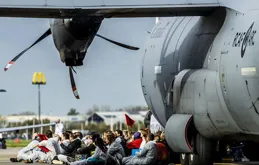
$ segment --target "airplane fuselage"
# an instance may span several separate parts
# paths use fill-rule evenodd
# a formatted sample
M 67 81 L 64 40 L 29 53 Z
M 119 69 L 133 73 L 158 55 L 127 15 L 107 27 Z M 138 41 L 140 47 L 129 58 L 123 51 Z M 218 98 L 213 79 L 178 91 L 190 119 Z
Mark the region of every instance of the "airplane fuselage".
M 259 135 L 259 81 L 257 71 L 259 67 L 259 62 L 258 55 L 259 49 L 256 45 L 259 41 L 258 32 L 259 26 L 258 21 L 259 11 L 257 10 L 245 14 L 241 14 L 229 9 L 221 9 L 208 17 L 176 17 L 159 22 L 154 28 L 148 39 L 143 57 L 141 73 L 141 80 L 143 92 L 147 103 L 153 113 L 163 126 L 165 126 L 167 138 L 174 141 L 170 146 L 176 151 L 187 152 L 192 150 L 188 141 L 187 128 L 192 120 L 198 132 L 208 138 L 216 138 L 221 139 L 229 135 L 235 139 L 235 134 L 254 135 Z M 176 143 L 182 144 L 186 143 L 186 148 L 177 148 Z M 181 132 L 183 133 L 182 138 L 177 139 L 176 136 L 181 137 Z

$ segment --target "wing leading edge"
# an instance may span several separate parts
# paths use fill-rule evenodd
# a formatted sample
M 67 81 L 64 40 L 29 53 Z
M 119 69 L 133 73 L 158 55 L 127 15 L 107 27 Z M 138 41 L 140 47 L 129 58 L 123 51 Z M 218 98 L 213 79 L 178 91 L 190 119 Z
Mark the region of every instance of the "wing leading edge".
M 3 132 L 7 132 L 19 130 L 27 129 L 36 128 L 40 127 L 51 126 L 55 125 L 55 123 L 50 123 L 48 124 L 42 124 L 38 125 L 26 126 L 17 127 L 5 128 L 0 128 L 0 133 Z
M 42 18 L 68 18 L 82 16 L 99 16 L 107 18 L 118 17 L 156 17 L 189 16 L 202 16 L 208 14 L 220 6 L 217 0 L 152 0 L 109 0 L 62 0 L 62 4 L 60 0 L 37 0 L 37 2 L 29 0 L 25 0 L 21 1 L 17 0 L 13 0 L 8 2 L 9 1 L 0 2 L 0 17 L 19 17 Z

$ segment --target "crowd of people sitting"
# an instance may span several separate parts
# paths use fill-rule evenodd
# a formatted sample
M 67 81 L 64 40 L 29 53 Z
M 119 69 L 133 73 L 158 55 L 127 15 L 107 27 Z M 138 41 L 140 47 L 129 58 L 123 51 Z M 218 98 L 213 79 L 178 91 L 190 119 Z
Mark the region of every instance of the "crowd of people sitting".
M 136 132 L 133 132 L 117 130 L 115 132 L 107 131 L 102 134 L 95 132 L 89 132 L 84 138 L 81 132 L 75 132 L 67 131 L 62 133 L 61 136 L 54 134 L 49 130 L 44 134 L 35 133 L 31 142 L 24 148 L 20 150 L 16 158 L 11 158 L 10 162 L 20 162 L 29 163 L 38 162 L 52 164 L 88 165 L 149 165 L 166 164 L 170 163 L 172 156 L 169 148 L 165 140 L 165 136 L 164 132 L 159 131 L 153 135 L 148 128 L 146 129 L 142 129 Z

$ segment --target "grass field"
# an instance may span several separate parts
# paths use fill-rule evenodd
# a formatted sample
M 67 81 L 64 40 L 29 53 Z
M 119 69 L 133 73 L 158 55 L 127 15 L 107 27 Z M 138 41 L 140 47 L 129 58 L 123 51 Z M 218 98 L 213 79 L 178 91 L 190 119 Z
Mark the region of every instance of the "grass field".
M 24 147 L 28 145 L 31 141 L 32 140 L 18 140 L 20 141 L 14 140 L 6 140 L 7 149 L 9 147 Z

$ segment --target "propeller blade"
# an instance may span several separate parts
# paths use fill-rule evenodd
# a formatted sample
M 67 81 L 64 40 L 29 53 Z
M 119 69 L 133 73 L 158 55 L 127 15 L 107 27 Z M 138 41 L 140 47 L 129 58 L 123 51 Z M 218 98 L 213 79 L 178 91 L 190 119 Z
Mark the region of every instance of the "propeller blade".
M 127 49 L 134 50 L 139 50 L 139 48 L 137 47 L 132 46 L 128 45 L 115 41 L 112 40 L 98 34 L 96 34 L 96 36 L 101 38 L 114 44 L 122 47 Z
M 71 67 L 69 67 L 69 72 L 71 84 L 72 89 L 74 96 L 78 99 L 80 99 L 79 95 L 77 91 L 76 85 L 74 80 L 73 71 L 72 72 L 73 68 Z
M 19 59 L 23 54 L 31 48 L 42 40 L 44 39 L 51 34 L 51 32 L 50 28 L 39 38 L 30 46 L 21 52 L 15 57 L 5 66 L 4 71 L 6 71 L 13 65 L 15 61 Z

